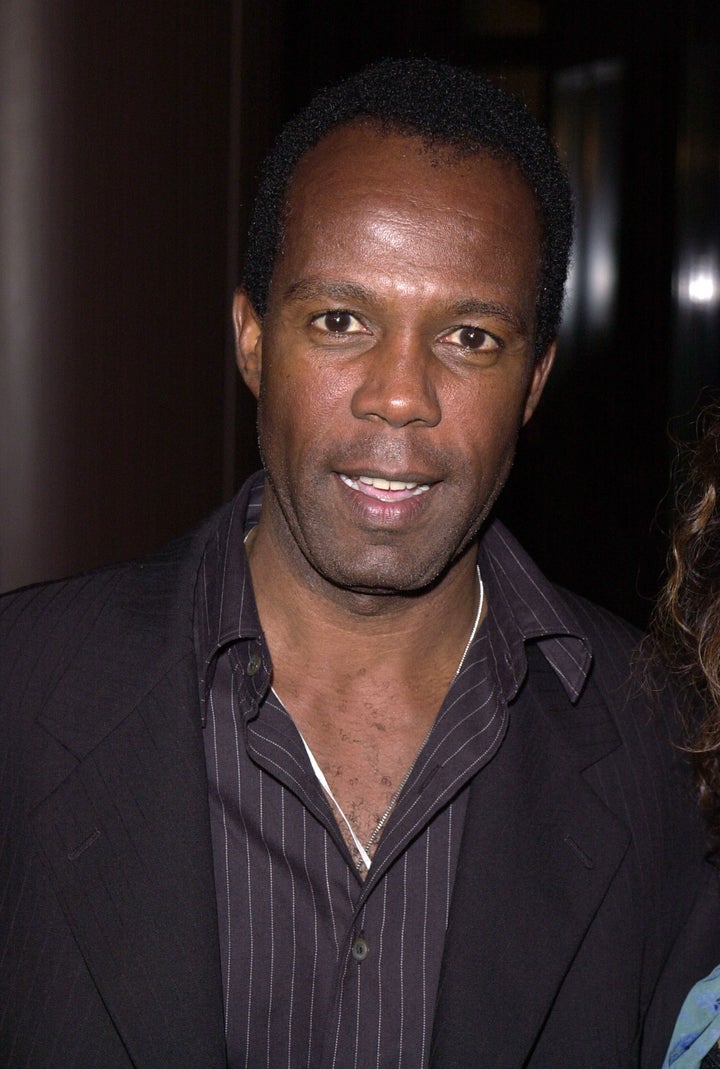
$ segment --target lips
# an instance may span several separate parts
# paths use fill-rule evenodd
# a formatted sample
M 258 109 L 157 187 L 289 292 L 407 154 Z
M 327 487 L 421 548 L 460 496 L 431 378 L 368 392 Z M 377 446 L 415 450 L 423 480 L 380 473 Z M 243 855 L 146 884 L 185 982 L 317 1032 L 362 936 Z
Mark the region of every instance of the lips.
M 376 476 L 362 475 L 352 478 L 344 473 L 339 473 L 341 481 L 350 488 L 376 500 L 387 502 L 398 502 L 422 495 L 430 489 L 429 484 L 390 479 Z

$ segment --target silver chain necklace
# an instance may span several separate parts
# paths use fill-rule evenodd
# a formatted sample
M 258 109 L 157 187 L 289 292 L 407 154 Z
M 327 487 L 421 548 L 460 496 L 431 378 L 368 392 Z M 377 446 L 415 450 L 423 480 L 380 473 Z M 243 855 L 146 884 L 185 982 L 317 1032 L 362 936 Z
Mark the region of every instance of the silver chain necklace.
M 298 731 L 317 779 L 326 794 L 332 802 L 348 830 L 360 859 L 356 864 L 359 871 L 363 868 L 369 873 L 372 862 L 369 852 L 376 842 L 394 809 L 402 791 L 408 781 L 415 766 L 418 757 L 425 745 L 434 725 L 432 723 L 414 759 L 398 787 L 393 793 L 385 810 L 375 826 L 368 840 L 363 845 L 334 795 L 322 770 L 302 734 Z M 454 681 L 461 669 L 480 623 L 484 601 L 484 589 L 479 570 L 477 567 L 478 591 L 478 606 L 470 634 L 453 677 Z

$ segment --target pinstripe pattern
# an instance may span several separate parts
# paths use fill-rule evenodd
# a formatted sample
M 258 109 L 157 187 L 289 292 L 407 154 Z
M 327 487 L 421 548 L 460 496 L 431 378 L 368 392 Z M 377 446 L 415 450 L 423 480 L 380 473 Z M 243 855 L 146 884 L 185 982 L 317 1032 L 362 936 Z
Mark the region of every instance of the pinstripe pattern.
M 242 544 L 247 529 L 256 521 L 261 501 L 257 488 L 246 517 L 232 513 L 205 554 L 196 595 L 196 642 L 206 723 L 205 735 L 222 962 L 229 1067 L 391 1067 L 419 1069 L 428 1064 L 430 1035 L 451 896 L 465 814 L 468 784 L 500 747 L 508 721 L 507 702 L 516 694 L 525 672 L 524 639 L 541 636 L 543 651 L 572 697 L 580 692 L 590 663 L 587 645 L 549 586 L 501 527 L 489 530 L 479 557 L 491 611 L 472 645 L 381 838 L 369 877 L 361 882 L 290 717 L 270 687 L 270 661 L 259 624 Z M 363 938 L 369 950 L 360 962 L 352 953 L 356 938 Z

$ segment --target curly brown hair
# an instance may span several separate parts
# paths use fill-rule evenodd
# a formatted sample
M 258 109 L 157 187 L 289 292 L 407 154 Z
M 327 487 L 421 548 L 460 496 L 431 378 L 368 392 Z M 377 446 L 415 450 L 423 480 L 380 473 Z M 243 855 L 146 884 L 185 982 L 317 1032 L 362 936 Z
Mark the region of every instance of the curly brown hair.
M 708 826 L 711 851 L 716 860 L 720 855 L 720 402 L 705 409 L 699 420 L 699 439 L 680 455 L 683 472 L 677 495 L 677 518 L 673 527 L 669 560 L 669 575 L 657 603 L 651 626 L 663 658 L 677 680 L 685 706 L 685 729 L 687 749 L 691 754 L 700 795 L 700 804 Z

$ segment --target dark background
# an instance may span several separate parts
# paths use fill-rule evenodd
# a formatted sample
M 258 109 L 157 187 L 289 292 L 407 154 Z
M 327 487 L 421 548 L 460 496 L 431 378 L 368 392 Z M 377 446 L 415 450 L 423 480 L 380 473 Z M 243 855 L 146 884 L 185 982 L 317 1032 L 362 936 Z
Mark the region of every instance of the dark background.
M 144 552 L 191 525 L 225 498 L 256 465 L 253 404 L 234 378 L 228 310 L 242 259 L 242 234 L 258 165 L 280 123 L 320 86 L 383 55 L 427 54 L 476 66 L 505 81 L 552 128 L 571 171 L 579 209 L 575 261 L 558 361 L 546 397 L 525 435 L 500 512 L 551 577 L 643 624 L 662 569 L 670 448 L 667 429 L 688 436 L 703 388 L 719 386 L 720 282 L 720 6 L 713 0 L 581 4 L 560 0 L 359 1 L 351 5 L 278 0 L 161 4 L 127 0 L 0 0 L 0 278 L 0 589 Z

